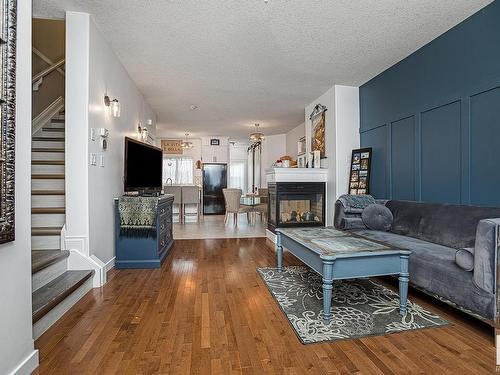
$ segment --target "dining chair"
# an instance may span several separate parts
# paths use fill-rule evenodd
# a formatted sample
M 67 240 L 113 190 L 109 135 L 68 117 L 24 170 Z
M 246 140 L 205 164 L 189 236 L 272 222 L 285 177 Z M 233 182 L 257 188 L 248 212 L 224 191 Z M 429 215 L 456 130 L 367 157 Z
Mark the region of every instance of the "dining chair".
M 233 214 L 233 219 L 236 227 L 238 224 L 238 213 L 247 213 L 247 222 L 251 222 L 250 221 L 249 215 L 252 210 L 251 206 L 241 206 L 240 201 L 242 194 L 242 190 L 233 188 L 227 188 L 223 190 L 223 196 L 224 194 L 226 212 L 224 222 L 227 223 L 229 214 Z
M 260 204 L 254 206 L 254 211 L 260 215 L 260 218 L 262 222 L 264 217 L 265 217 L 267 221 L 268 207 L 268 188 L 258 188 L 257 194 L 260 199 Z
M 199 222 L 200 214 L 200 190 L 198 186 L 182 186 L 182 207 L 183 205 L 182 212 L 183 220 L 185 223 L 185 216 L 196 216 L 196 222 Z M 196 213 L 186 212 L 186 205 L 196 205 Z
M 179 223 L 182 223 L 182 193 L 181 186 L 164 185 L 164 193 L 166 194 L 170 194 L 174 195 L 174 197 L 173 206 L 178 208 L 177 212 Z M 175 213 L 174 211 L 173 214 Z

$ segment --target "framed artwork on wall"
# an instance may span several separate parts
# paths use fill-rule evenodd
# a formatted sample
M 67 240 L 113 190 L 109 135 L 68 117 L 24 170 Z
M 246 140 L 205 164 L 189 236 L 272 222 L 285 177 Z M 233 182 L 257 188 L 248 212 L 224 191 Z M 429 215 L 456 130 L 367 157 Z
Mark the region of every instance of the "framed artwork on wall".
M 1 134 L 0 151 L 0 243 L 10 242 L 15 240 L 15 133 L 16 121 L 15 117 L 16 107 L 16 89 L 15 85 L 16 79 L 16 17 L 17 5 L 15 0 L 4 0 L 0 2 L 0 64 L 1 68 L 0 85 L 0 130 Z
M 348 191 L 348 194 L 359 195 L 369 194 L 370 171 L 371 165 L 372 152 L 372 148 L 363 148 L 361 149 L 356 149 L 352 151 Z
M 326 148 L 325 143 L 325 113 L 327 110 L 326 106 L 320 105 L 322 104 L 317 104 L 314 109 L 310 116 L 311 124 L 311 152 L 320 151 L 320 157 L 321 159 L 326 157 L 325 152 Z
M 210 145 L 215 146 L 219 146 L 220 144 L 220 139 L 210 139 Z

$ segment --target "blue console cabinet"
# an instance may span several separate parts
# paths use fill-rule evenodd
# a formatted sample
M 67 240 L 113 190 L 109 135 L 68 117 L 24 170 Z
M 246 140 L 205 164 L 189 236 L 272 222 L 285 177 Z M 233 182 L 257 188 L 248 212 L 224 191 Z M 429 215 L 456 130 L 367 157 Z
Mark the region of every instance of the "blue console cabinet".
M 173 244 L 172 221 L 172 207 L 174 196 L 169 194 L 158 197 L 156 228 L 156 235 L 145 237 L 134 237 L 120 234 L 120 223 L 118 205 L 118 198 L 115 198 L 115 246 L 116 254 L 115 267 L 119 269 L 126 268 L 159 268 L 171 248 Z

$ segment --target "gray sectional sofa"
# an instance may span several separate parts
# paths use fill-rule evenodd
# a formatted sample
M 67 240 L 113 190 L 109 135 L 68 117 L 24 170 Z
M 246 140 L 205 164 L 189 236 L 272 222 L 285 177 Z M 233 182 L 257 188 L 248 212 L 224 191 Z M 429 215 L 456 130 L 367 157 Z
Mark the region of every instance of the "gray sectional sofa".
M 347 229 L 368 238 L 413 251 L 409 259 L 410 281 L 412 285 L 493 325 L 500 314 L 497 301 L 498 289 L 498 272 L 500 244 L 500 208 L 489 208 L 470 206 L 389 200 L 376 202 L 386 206 L 392 213 L 393 221 L 389 231 L 377 231 L 366 228 L 360 218 L 361 209 L 351 209 L 338 200 L 335 206 L 335 226 L 340 229 Z M 460 258 L 464 254 L 470 257 L 469 265 L 465 267 Z

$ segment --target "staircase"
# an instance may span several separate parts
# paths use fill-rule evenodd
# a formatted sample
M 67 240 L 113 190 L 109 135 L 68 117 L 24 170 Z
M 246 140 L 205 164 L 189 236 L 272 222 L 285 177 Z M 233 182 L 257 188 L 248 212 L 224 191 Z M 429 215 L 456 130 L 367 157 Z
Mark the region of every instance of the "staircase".
M 68 270 L 68 260 L 70 252 L 66 250 L 61 250 L 61 232 L 65 223 L 65 129 L 64 112 L 60 112 L 32 136 L 32 213 L 31 217 L 32 229 L 31 233 L 32 255 L 32 261 L 33 337 L 37 338 L 54 323 L 74 304 L 92 288 L 92 282 L 93 270 Z

